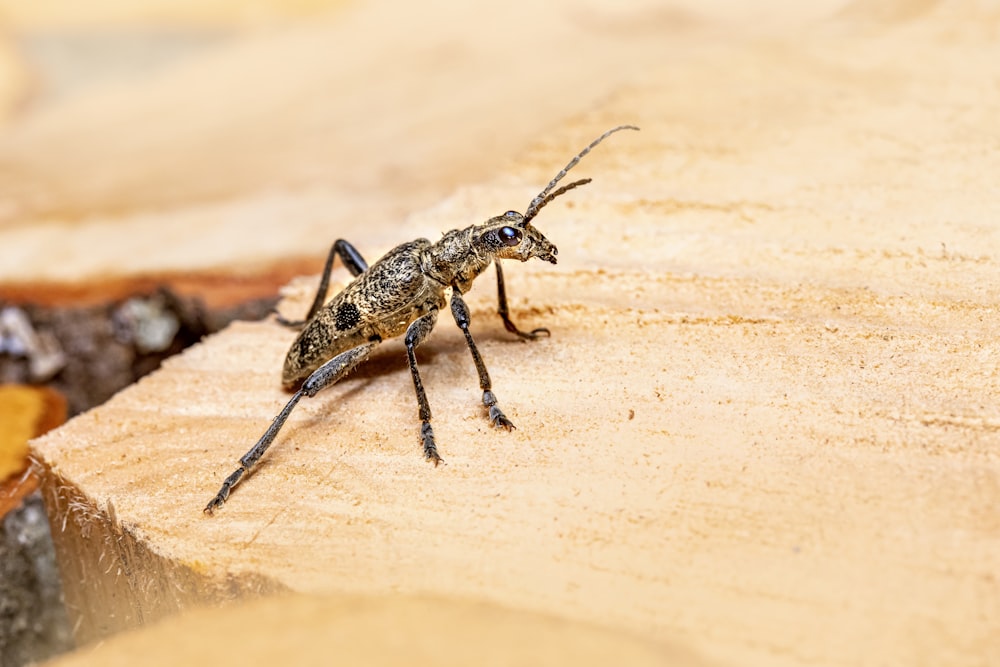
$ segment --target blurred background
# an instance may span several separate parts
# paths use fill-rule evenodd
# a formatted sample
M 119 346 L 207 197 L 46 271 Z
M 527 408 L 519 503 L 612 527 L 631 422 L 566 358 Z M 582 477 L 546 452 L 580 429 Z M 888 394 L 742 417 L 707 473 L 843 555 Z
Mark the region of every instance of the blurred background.
M 459 183 L 473 182 L 492 173 L 567 117 L 586 114 L 595 101 L 664 63 L 696 58 L 705 47 L 751 39 L 836 15 L 842 3 L 636 2 L 468 3 L 440 0 L 416 6 L 389 0 L 321 2 L 2 3 L 0 13 L 0 283 L 39 280 L 61 282 L 147 273 L 217 269 L 253 276 L 295 258 L 320 256 L 336 232 L 362 226 L 378 248 L 393 243 L 392 228 L 406 213 L 439 200 Z

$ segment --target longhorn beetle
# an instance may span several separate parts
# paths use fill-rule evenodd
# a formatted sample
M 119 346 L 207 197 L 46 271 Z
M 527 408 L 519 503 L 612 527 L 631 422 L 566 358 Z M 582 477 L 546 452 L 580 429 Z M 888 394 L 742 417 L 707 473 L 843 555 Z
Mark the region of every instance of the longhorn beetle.
M 574 157 L 529 204 L 525 214 L 510 210 L 481 224 L 447 232 L 436 244 L 422 238 L 396 246 L 370 267 L 356 249 L 342 238 L 333 244 L 325 264 L 317 293 L 304 321 L 277 320 L 283 325 L 302 329 L 285 357 L 282 379 L 287 390 L 299 387 L 256 444 L 241 458 L 239 467 L 228 477 L 204 511 L 210 515 L 225 503 L 233 488 L 254 469 L 302 396 L 311 397 L 339 380 L 365 359 L 382 340 L 403 335 L 421 418 L 421 438 L 425 458 L 436 465 L 441 462 L 430 421 L 431 411 L 416 363 L 415 350 L 429 334 L 446 303 L 445 292 L 451 289 L 450 306 L 454 319 L 464 335 L 478 373 L 484 403 L 492 426 L 509 430 L 515 427 L 498 406 L 487 370 L 470 332 L 470 314 L 462 295 L 470 289 L 474 280 L 495 260 L 498 291 L 498 311 L 506 330 L 528 341 L 550 333 L 545 327 L 522 332 L 510 319 L 500 259 L 517 259 L 523 262 L 535 257 L 556 264 L 557 249 L 531 222 L 541 209 L 555 198 L 592 180 L 586 177 L 555 189 L 560 180 L 588 153 L 611 134 L 624 129 L 638 130 L 636 126 L 624 125 L 605 132 Z M 324 306 L 334 259 L 339 256 L 355 279 Z

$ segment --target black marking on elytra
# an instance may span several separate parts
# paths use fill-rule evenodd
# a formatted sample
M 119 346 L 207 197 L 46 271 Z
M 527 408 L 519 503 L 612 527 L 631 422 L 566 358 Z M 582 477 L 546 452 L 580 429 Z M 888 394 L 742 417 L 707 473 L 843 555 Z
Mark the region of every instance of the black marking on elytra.
M 350 329 L 356 325 L 360 320 L 360 311 L 354 303 L 348 302 L 344 302 L 337 310 L 335 316 L 335 326 L 338 331 L 345 331 Z

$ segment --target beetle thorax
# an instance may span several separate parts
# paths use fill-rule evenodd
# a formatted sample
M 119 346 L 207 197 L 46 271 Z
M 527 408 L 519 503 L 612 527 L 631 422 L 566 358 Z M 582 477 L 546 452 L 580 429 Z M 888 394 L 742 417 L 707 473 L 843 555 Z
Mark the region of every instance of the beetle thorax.
M 475 226 L 448 232 L 438 241 L 428 248 L 424 256 L 423 269 L 425 274 L 445 285 L 458 285 L 463 293 L 469 290 L 472 283 L 491 263 L 493 257 L 488 253 L 482 253 L 473 241 Z

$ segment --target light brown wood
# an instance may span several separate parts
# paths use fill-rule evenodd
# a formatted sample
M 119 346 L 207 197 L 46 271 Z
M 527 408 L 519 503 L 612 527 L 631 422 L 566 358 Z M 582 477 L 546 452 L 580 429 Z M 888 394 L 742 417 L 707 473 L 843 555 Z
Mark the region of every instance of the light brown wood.
M 477 339 L 514 432 L 494 432 L 485 423 L 469 353 L 446 313 L 420 355 L 445 463 L 436 470 L 421 460 L 412 388 L 400 341 L 386 342 L 368 365 L 337 387 L 301 404 L 258 471 L 212 519 L 200 510 L 288 397 L 279 387 L 280 362 L 293 335 L 272 322 L 239 323 L 167 363 L 164 369 L 35 443 L 71 606 L 81 641 L 96 639 L 187 607 L 276 591 L 422 594 L 478 600 L 637 633 L 722 665 L 990 664 L 1000 660 L 1000 479 L 998 394 L 1000 155 L 994 144 L 1000 109 L 998 17 L 933 6 L 893 15 L 858 6 L 805 35 L 750 43 L 689 45 L 684 57 L 651 64 L 600 105 L 565 121 L 481 185 L 465 187 L 392 232 L 396 241 L 429 235 L 525 204 L 578 147 L 612 124 L 635 121 L 642 133 L 615 135 L 573 173 L 596 181 L 548 207 L 536 223 L 560 248 L 559 265 L 510 265 L 507 274 L 515 318 L 522 326 L 550 326 L 553 337 L 529 345 L 510 340 L 496 317 L 493 288 L 487 276 L 469 296 Z M 302 313 L 315 279 L 289 286 L 283 312 Z M 388 248 L 387 233 L 351 235 L 369 258 Z
M 7 35 L 0 34 L 0 131 L 19 106 L 24 100 L 29 82 L 22 59 L 20 58 Z
M 355 664 L 372 667 L 401 665 L 434 666 L 575 665 L 581 667 L 610 665 L 692 667 L 707 664 L 676 648 L 595 626 L 540 615 L 513 611 L 482 603 L 425 598 L 336 596 L 332 597 L 281 596 L 221 610 L 200 609 L 140 631 L 118 636 L 96 648 L 48 663 L 51 667 L 124 666 L 138 663 L 151 666 L 240 664 L 246 666 Z
M 625 11 L 610 3 L 499 3 L 485 22 L 477 5 L 447 0 L 430 7 L 387 0 L 369 0 L 305 22 L 225 41 L 142 77 L 98 86 L 30 114 L 0 138 L 0 283 L 67 282 L 149 273 L 205 271 L 222 268 L 233 274 L 253 274 L 278 261 L 323 255 L 330 239 L 364 230 L 367 241 L 385 248 L 396 243 L 400 221 L 410 212 L 435 203 L 457 186 L 493 175 L 539 136 L 552 132 L 565 116 L 580 113 L 652 62 L 673 58 L 679 40 L 690 43 L 701 34 L 697 21 L 682 33 L 678 18 L 641 6 Z M 660 29 L 631 34 L 631 27 L 652 22 Z
M 67 30 L 93 29 L 104 30 L 111 26 L 138 26 L 182 28 L 187 27 L 234 27 L 261 25 L 292 17 L 310 17 L 346 4 L 344 0 L 223 0 L 147 0 L 138 4 L 127 0 L 94 0 L 85 7 L 52 0 L 34 0 L 28 3 L 11 0 L 0 0 L 0 11 L 6 24 L 33 31 L 58 29 Z

